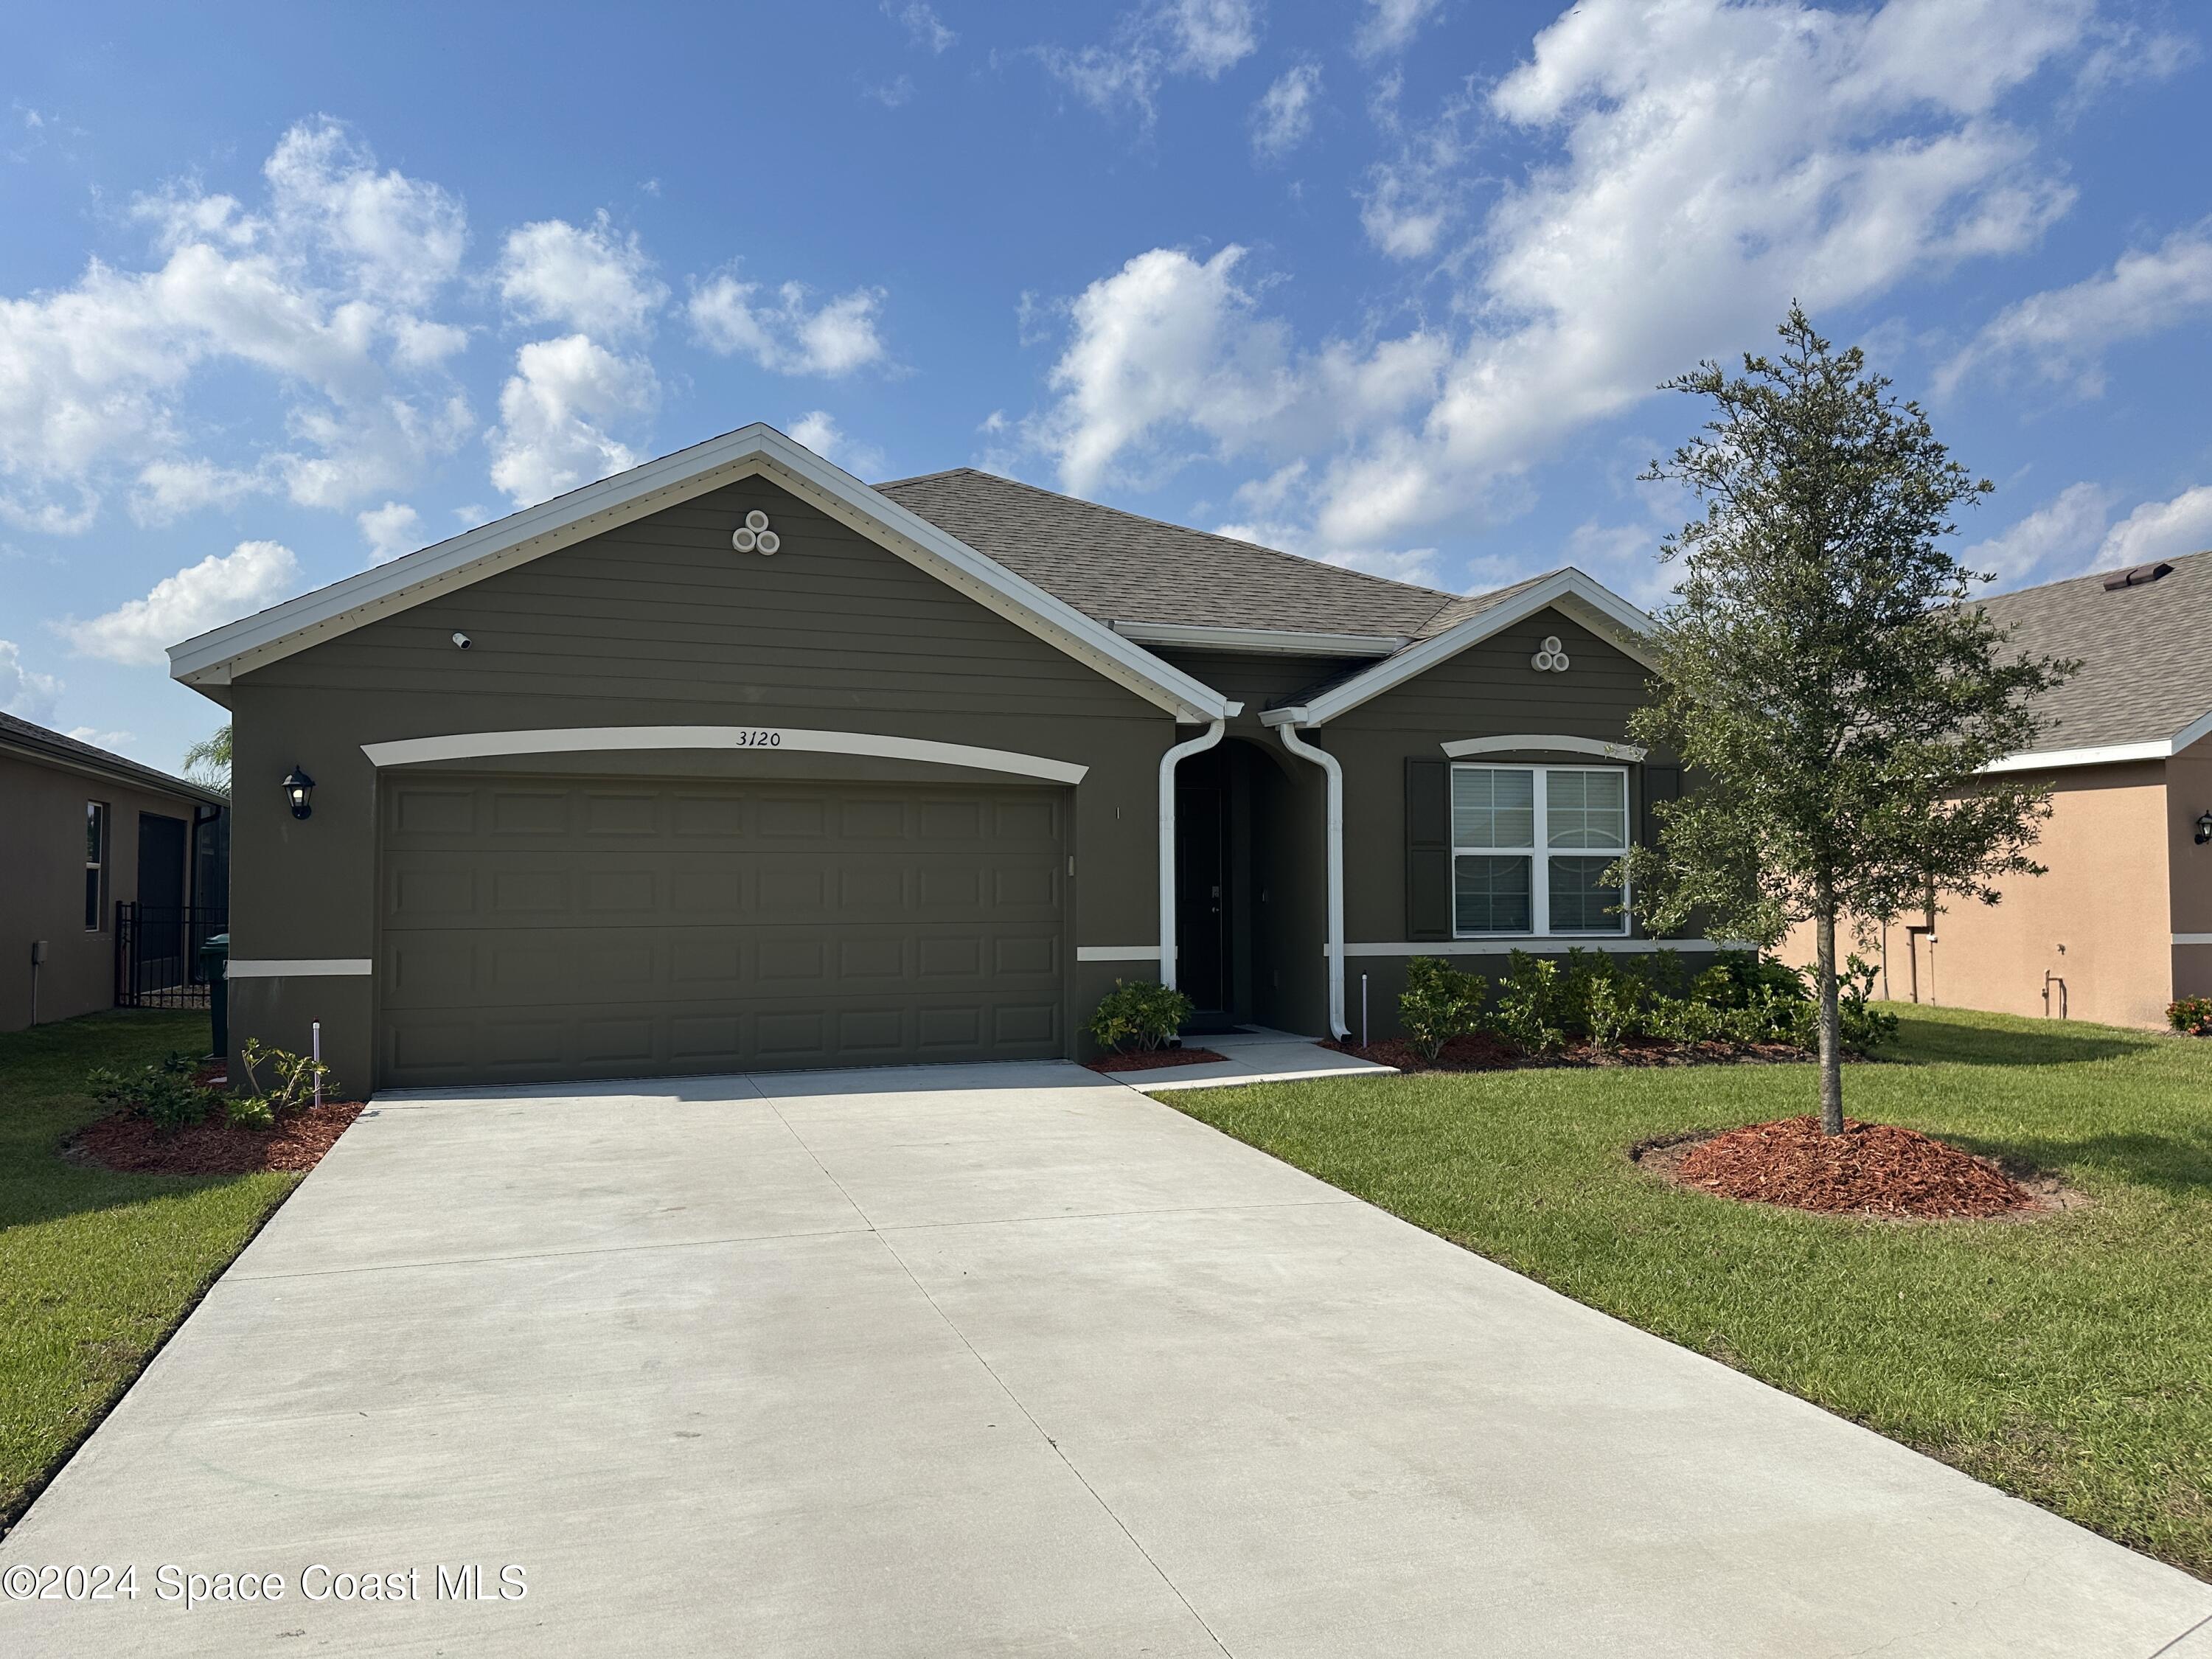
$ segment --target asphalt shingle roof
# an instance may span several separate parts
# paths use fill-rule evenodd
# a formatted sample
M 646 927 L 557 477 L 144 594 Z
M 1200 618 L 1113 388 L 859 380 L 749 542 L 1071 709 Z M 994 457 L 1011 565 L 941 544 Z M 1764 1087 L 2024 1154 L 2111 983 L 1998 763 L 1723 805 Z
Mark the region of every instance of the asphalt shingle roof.
M 1448 611 L 1492 603 L 1515 590 L 1472 599 L 1374 576 L 1221 536 L 1149 519 L 971 469 L 959 469 L 874 486 L 889 498 L 1097 620 L 1420 637 Z
M 115 778 L 215 805 L 225 804 L 225 797 L 198 784 L 180 779 L 17 717 L 0 712 L 0 743 L 20 750 L 53 757 Z
M 2027 653 L 2082 662 L 2078 673 L 2047 697 L 2042 709 L 2052 724 L 2038 742 L 2038 750 L 2087 748 L 2170 738 L 2212 709 L 2212 551 L 2172 557 L 2170 574 L 2143 585 L 2107 592 L 2102 572 L 1990 598 L 1980 602 L 1991 619 L 2011 630 L 2013 644 Z

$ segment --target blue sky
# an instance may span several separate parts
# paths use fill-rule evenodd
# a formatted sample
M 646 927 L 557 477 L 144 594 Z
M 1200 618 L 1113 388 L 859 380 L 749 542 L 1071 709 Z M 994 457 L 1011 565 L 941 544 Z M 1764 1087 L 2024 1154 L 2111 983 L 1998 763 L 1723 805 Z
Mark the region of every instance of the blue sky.
M 793 7 L 32 8 L 15 21 L 0 92 L 0 707 L 168 767 L 221 712 L 167 680 L 161 646 L 602 474 L 762 418 L 872 479 L 974 464 L 1138 510 L 1460 591 L 1571 562 L 1644 602 L 1665 591 L 1653 550 L 1685 503 L 1634 475 L 1698 417 L 1652 386 L 1702 358 L 1761 347 L 1792 295 L 1929 406 L 1959 457 L 1999 484 L 1960 538 L 2008 586 L 2211 545 L 2212 200 L 2204 32 L 2195 8 L 2106 0 L 1588 1 L 1579 6 L 1388 0 L 1315 7 L 1248 0 L 1042 7 L 890 2 Z

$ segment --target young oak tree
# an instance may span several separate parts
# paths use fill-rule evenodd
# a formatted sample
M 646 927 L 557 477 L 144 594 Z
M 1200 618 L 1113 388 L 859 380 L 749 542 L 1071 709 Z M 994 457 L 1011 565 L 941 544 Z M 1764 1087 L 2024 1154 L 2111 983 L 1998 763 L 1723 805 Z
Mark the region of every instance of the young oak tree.
M 1948 893 L 1995 903 L 2002 878 L 2043 873 L 2028 854 L 2051 808 L 2047 787 L 2016 774 L 1984 775 L 1987 763 L 2033 747 L 2042 726 L 2033 703 L 2075 665 L 2023 656 L 1969 598 L 1989 576 L 1969 570 L 1942 544 L 1958 507 L 1991 489 L 1951 459 L 1917 404 L 1898 400 L 1856 348 L 1837 353 L 1793 303 L 1778 358 L 1746 356 L 1741 377 L 1709 361 L 1662 386 L 1711 400 L 1713 419 L 1645 478 L 1686 483 L 1705 509 L 1662 546 L 1682 573 L 1674 599 L 1658 613 L 1653 696 L 1631 722 L 1636 740 L 1676 750 L 1695 785 L 1680 801 L 1658 804 L 1659 846 L 1636 849 L 1626 862 L 1638 908 L 1656 931 L 1673 933 L 1695 918 L 1709 933 L 1776 945 L 1792 925 L 1810 921 L 1816 933 L 1821 1121 L 1828 1134 L 1844 1132 L 1836 942 L 1839 922 L 1862 927 Z

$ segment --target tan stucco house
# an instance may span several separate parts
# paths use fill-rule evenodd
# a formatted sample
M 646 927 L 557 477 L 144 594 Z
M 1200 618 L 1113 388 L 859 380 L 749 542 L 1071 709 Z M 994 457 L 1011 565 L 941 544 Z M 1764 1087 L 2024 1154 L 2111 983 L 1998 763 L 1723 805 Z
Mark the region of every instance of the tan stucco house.
M 1674 761 L 1623 741 L 1644 684 L 1641 611 L 1573 568 L 1473 598 L 1376 578 L 962 469 L 870 487 L 769 427 L 747 427 L 389 562 L 173 648 L 172 674 L 230 709 L 234 725 L 231 1033 L 298 1047 L 313 1019 L 349 1088 L 1085 1054 L 1084 1021 L 1117 977 L 1176 981 L 1215 1030 L 1245 1022 L 1314 1035 L 1356 1029 L 1364 992 L 1374 1036 L 1389 1032 L 1407 958 L 1430 951 L 1501 966 L 1510 949 L 1652 951 L 1600 878 L 1680 780 Z
M 12 715 L 0 714 L 0 1031 L 106 1009 L 119 1000 L 202 1001 L 205 991 L 193 988 L 194 948 L 208 932 L 219 931 L 223 880 L 222 795 Z
M 2035 751 L 2008 757 L 2000 769 L 2048 779 L 2055 810 L 2033 855 L 2048 873 L 2007 883 L 1996 906 L 1954 901 L 1931 915 L 1905 915 L 1879 933 L 1876 945 L 1887 994 L 1898 1000 L 2145 1027 L 2163 1025 L 2166 1006 L 2179 997 L 2212 994 L 2212 553 L 2198 553 L 2122 571 L 2100 573 L 1986 599 L 1983 606 L 2024 651 L 2081 662 L 2077 674 L 2048 697 L 2046 738 Z M 1790 961 L 1810 962 L 1809 934 L 1801 930 L 1786 950 Z

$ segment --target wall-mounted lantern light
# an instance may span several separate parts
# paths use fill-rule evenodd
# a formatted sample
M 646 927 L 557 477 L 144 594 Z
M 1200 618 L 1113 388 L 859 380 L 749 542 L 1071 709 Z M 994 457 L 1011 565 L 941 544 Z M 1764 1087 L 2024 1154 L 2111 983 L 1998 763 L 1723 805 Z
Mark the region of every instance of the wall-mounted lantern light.
M 312 813 L 311 799 L 315 781 L 295 763 L 291 771 L 283 781 L 282 787 L 294 817 L 303 820 L 308 818 Z
M 2197 844 L 2202 845 L 2212 841 L 2212 810 L 2201 814 L 2195 823 L 2195 841 Z

